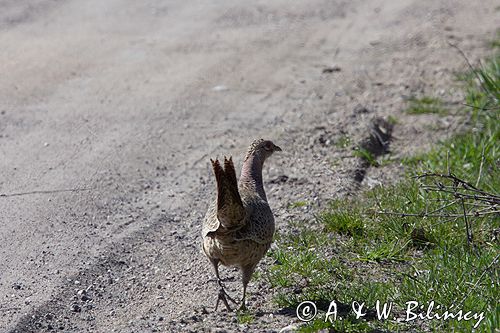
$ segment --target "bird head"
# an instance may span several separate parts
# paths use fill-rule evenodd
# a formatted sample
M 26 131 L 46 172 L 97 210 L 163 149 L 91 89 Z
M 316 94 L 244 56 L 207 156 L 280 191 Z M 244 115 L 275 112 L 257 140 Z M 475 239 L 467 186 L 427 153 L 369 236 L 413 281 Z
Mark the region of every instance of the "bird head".
M 257 155 L 262 158 L 262 161 L 266 159 L 270 156 L 276 151 L 282 151 L 282 150 L 279 146 L 275 145 L 272 141 L 268 140 L 260 139 L 258 139 L 253 141 L 249 148 L 245 157 L 245 160 L 249 158 L 249 157 L 253 155 Z

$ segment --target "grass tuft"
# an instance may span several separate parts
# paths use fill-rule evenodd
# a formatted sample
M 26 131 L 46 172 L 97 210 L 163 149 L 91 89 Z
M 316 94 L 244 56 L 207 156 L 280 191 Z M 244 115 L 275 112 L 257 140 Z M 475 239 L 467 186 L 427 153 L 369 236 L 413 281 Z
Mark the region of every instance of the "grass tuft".
M 409 114 L 417 115 L 422 114 L 446 114 L 447 110 L 445 109 L 441 100 L 437 98 L 431 97 L 426 97 L 418 98 L 414 97 L 409 99 L 409 108 L 405 111 Z
M 339 202 L 331 203 L 331 209 L 325 212 L 319 217 L 320 221 L 324 226 L 324 230 L 327 232 L 335 232 L 342 235 L 359 238 L 363 236 L 364 230 L 364 225 L 362 217 L 359 213 L 351 211 L 346 211 L 338 206 Z
M 307 201 L 299 201 L 291 203 L 288 206 L 288 208 L 292 208 L 290 209 L 296 208 L 300 208 L 308 205 Z
M 249 324 L 253 322 L 255 318 L 253 314 L 247 310 L 240 310 L 236 312 L 236 314 L 237 320 L 240 325 Z
M 378 167 L 379 165 L 373 153 L 366 149 L 361 147 L 358 147 L 354 152 L 354 156 L 355 156 L 365 161 L 369 166 Z

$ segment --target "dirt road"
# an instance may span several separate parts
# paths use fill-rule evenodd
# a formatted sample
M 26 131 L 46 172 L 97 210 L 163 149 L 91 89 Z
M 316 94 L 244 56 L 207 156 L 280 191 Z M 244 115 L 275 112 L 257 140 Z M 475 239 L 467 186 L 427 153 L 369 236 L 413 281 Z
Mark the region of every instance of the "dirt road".
M 408 96 L 436 95 L 452 105 L 462 101 L 453 82 L 453 72 L 467 69 L 464 60 L 448 43 L 458 44 L 473 62 L 488 53 L 486 42 L 500 25 L 497 1 L 324 1 L 233 1 L 31 0 L 0 0 L 0 332 L 32 332 L 56 330 L 67 332 L 144 332 L 222 328 L 229 330 L 276 330 L 298 321 L 282 313 L 271 303 L 272 290 L 263 282 L 251 282 L 249 306 L 257 311 L 258 319 L 248 327 L 237 323 L 234 314 L 212 313 L 216 290 L 209 264 L 200 253 L 199 236 L 201 219 L 214 190 L 208 158 L 232 153 L 238 166 L 248 144 L 256 137 L 271 138 L 285 150 L 268 162 L 264 175 L 270 203 L 276 212 L 278 228 L 285 229 L 290 220 L 304 219 L 333 197 L 357 191 L 351 174 L 357 162 L 349 150 L 365 134 L 370 118 L 391 115 L 398 119 L 392 150 L 396 156 L 427 147 L 455 129 L 455 116 L 409 116 L 402 112 Z M 394 178 L 399 170 L 387 167 L 368 171 L 362 187 Z M 235 277 L 231 289 L 239 292 L 237 273 L 225 269 L 224 276 Z M 290 208 L 290 203 L 301 201 L 308 203 L 299 209 Z

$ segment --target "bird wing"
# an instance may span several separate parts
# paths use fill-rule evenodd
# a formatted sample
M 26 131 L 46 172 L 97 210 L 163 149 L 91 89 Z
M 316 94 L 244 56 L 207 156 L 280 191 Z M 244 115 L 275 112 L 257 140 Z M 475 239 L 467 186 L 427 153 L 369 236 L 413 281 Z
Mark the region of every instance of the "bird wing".
M 251 202 L 246 202 L 245 206 L 247 207 L 248 223 L 235 233 L 234 240 L 251 240 L 260 244 L 268 244 L 272 242 L 275 229 L 275 224 L 274 217 L 268 203 L 259 198 L 258 200 L 252 199 Z M 244 198 L 244 202 L 249 198 Z
M 213 201 L 212 201 L 209 207 L 205 216 L 202 228 L 202 237 L 206 237 L 209 233 L 216 231 L 219 227 L 220 223 L 217 218 L 216 200 L 215 200 Z
M 217 196 L 216 203 L 211 205 L 207 213 L 203 227 L 203 234 L 205 237 L 208 233 L 217 231 L 221 225 L 226 231 L 236 230 L 242 227 L 245 221 L 245 210 L 238 189 L 236 174 L 232 158 L 224 158 L 224 166 L 223 168 L 218 160 L 211 160 L 212 165 L 216 180 L 217 188 Z

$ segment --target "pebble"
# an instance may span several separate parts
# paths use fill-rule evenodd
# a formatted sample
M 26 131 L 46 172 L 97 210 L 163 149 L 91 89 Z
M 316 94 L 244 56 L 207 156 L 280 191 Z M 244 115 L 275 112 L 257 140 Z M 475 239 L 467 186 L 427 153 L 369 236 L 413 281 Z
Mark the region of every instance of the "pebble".
M 286 326 L 282 328 L 279 332 L 281 333 L 288 332 L 293 332 L 297 331 L 298 327 L 295 325 L 291 324 L 291 325 Z
M 91 298 L 85 294 L 81 297 L 81 299 L 83 302 L 87 302 L 92 300 L 92 298 Z
M 322 72 L 323 73 L 327 73 L 340 72 L 341 70 L 341 68 L 339 66 L 335 65 L 334 66 L 330 66 L 323 69 Z
M 227 86 L 223 85 L 218 85 L 214 87 L 213 86 L 212 90 L 217 92 L 226 91 L 230 89 Z
M 74 303 L 71 306 L 71 311 L 76 312 L 81 312 L 81 308 L 78 304 Z

